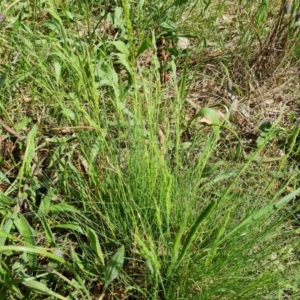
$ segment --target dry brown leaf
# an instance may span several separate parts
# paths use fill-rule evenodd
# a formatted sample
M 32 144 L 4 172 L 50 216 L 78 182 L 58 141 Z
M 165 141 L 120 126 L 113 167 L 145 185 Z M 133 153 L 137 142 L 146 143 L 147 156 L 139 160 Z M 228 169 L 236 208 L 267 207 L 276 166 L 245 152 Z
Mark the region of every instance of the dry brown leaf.
M 209 125 L 212 124 L 211 120 L 210 119 L 206 117 L 202 117 L 198 122 L 200 123 L 204 123 Z

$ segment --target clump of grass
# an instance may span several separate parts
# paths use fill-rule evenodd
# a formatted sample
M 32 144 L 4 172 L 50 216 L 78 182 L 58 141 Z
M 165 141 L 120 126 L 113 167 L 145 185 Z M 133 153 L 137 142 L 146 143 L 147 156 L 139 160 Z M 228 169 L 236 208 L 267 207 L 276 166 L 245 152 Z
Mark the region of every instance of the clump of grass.
M 125 0 L 115 4 L 78 1 L 71 4 L 62 2 L 22 3 L 14 7 L 5 3 L 0 6 L 7 16 L 5 23 L 0 24 L 0 37 L 3 42 L 0 51 L 3 61 L 0 80 L 1 96 L 1 180 L 4 186 L 1 192 L 0 269 L 0 296 L 4 299 L 41 299 L 45 297 L 64 299 L 276 299 L 298 296 L 298 247 L 297 198 L 299 194 L 297 164 L 291 159 L 299 154 L 298 134 L 299 126 L 290 118 L 290 127 L 282 127 L 280 120 L 263 123 L 252 136 L 252 144 L 246 145 L 245 134 L 232 120 L 232 111 L 217 101 L 203 105 L 191 115 L 188 105 L 189 89 L 200 79 L 213 78 L 214 84 L 221 84 L 224 76 L 235 78 L 235 88 L 250 96 L 248 85 L 239 76 L 234 60 L 231 55 L 209 56 L 209 51 L 235 47 L 249 67 L 259 48 L 256 38 L 267 41 L 272 30 L 267 16 L 271 7 L 240 1 L 237 8 L 240 12 L 230 24 L 240 24 L 235 32 L 236 38 L 229 42 L 230 30 L 220 35 L 220 20 L 234 4 L 227 3 L 175 1 L 163 3 L 147 2 L 135 4 Z M 191 36 L 198 46 L 188 51 L 176 50 L 176 42 L 179 36 Z M 247 78 L 263 87 L 265 81 L 254 72 Z M 294 52 L 288 41 L 299 37 L 287 35 L 286 58 Z M 250 31 L 253 21 L 263 28 L 258 32 Z M 194 29 L 198 26 L 205 28 L 197 39 Z M 284 151 L 284 156 L 273 159 L 278 150 Z M 207 56 L 195 62 L 196 53 Z M 250 18 L 240 22 L 248 10 Z M 163 36 L 167 43 L 159 46 Z M 249 50 L 249 45 L 255 45 L 253 52 Z

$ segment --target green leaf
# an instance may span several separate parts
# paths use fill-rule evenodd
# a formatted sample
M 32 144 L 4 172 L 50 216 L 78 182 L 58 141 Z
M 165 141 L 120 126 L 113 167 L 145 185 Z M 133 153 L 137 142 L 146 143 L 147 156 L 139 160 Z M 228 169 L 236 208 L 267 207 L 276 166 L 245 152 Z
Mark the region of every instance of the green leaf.
M 21 282 L 23 285 L 27 287 L 34 292 L 37 293 L 54 297 L 57 299 L 66 300 L 70 299 L 65 297 L 64 297 L 54 292 L 45 285 L 42 283 L 35 280 L 31 278 L 24 278 Z
M 188 123 L 188 128 L 192 122 L 193 121 L 199 117 L 206 117 L 209 121 L 210 125 L 213 126 L 213 131 L 217 137 L 220 131 L 220 121 L 217 113 L 214 109 L 206 107 L 204 107 L 196 114 L 190 119 Z
M 105 281 L 104 290 L 107 289 L 108 285 L 118 276 L 123 266 L 124 260 L 124 246 L 122 245 L 117 251 L 111 259 L 108 264 L 105 273 Z
M 22 21 L 23 9 L 20 10 L 22 11 L 20 11 L 18 16 L 14 24 L 12 29 L 12 33 L 14 33 L 15 34 L 18 30 L 20 26 Z
M 35 234 L 36 235 L 34 230 L 30 225 L 24 215 L 20 214 L 19 213 L 19 218 L 14 221 L 14 223 L 17 228 L 19 232 L 23 237 L 25 242 L 29 245 L 34 246 L 36 246 L 35 238 Z M 31 253 L 27 256 L 28 258 L 29 266 L 32 272 L 33 272 L 36 266 L 37 260 L 37 256 L 35 253 Z
M 63 110 L 64 115 L 69 118 L 73 121 L 75 120 L 75 115 L 74 113 L 71 109 L 65 108 Z
M 143 42 L 139 48 L 137 52 L 136 57 L 138 57 L 145 51 L 149 48 L 151 47 L 152 43 L 151 39 L 148 36 Z
M 30 176 L 31 174 L 31 164 L 34 157 L 35 151 L 35 137 L 37 133 L 38 126 L 35 124 L 29 132 L 26 139 L 26 148 L 25 153 L 23 159 L 23 163 L 20 172 L 19 179 L 21 183 L 22 181 L 24 173 L 25 175 Z
M 67 11 L 66 9 L 65 14 L 71 21 L 74 21 L 74 15 L 68 10 Z
M 1 230 L 4 232 L 9 234 L 13 225 L 15 219 L 17 219 L 18 214 L 16 206 L 15 209 L 13 213 L 12 212 L 10 216 L 7 216 L 7 220 L 5 222 L 1 227 Z M 2 236 L 1 238 L 0 236 L 0 246 L 4 246 L 7 238 L 6 236 Z
M 134 116 L 132 112 L 127 108 L 124 102 L 120 102 L 119 105 L 120 105 L 120 109 L 121 109 L 123 113 L 132 118 L 134 118 Z
M 175 29 L 174 24 L 170 24 L 166 22 L 163 22 L 159 24 L 160 26 L 166 29 L 170 30 L 174 30 Z
M 70 247 L 70 252 L 73 262 L 78 266 L 81 271 L 85 272 L 85 268 L 84 265 L 75 251 L 71 245 Z
M 179 230 L 176 235 L 175 239 L 173 243 L 172 252 L 172 257 L 171 266 L 170 266 L 168 275 L 170 275 L 173 273 L 173 269 L 175 265 L 178 261 L 179 251 L 181 243 L 182 238 L 184 233 L 186 229 L 186 222 L 187 218 L 185 217 L 181 223 Z
M 226 180 L 235 176 L 238 174 L 238 171 L 234 170 L 235 171 L 223 172 L 225 173 L 220 173 L 210 180 L 204 185 L 202 185 L 206 187 L 214 185 L 219 182 Z M 205 168 L 204 169 L 205 171 Z
M 259 130 L 260 130 L 265 133 L 268 133 L 272 128 L 272 124 L 268 121 L 265 122 L 259 126 Z
M 16 75 L 10 83 L 10 86 L 16 85 L 16 84 L 21 82 L 25 79 L 29 77 L 30 77 L 30 76 L 32 72 L 30 71 L 31 72 L 26 72 L 22 74 L 18 75 Z
M 14 275 L 11 271 L 12 266 L 10 264 L 9 268 L 5 263 L 4 261 L 1 261 L 0 268 L 0 278 L 2 290 L 2 292 L 4 287 L 5 287 L 7 292 L 8 290 L 12 293 L 11 294 L 13 293 L 16 298 L 19 299 L 24 299 L 24 297 L 18 287 L 14 281 Z M 1 292 L 0 294 L 0 299 L 3 300 L 11 300 L 11 297 L 10 299 L 6 298 L 6 295 L 3 295 Z
M 59 82 L 61 74 L 61 66 L 59 62 L 57 61 L 56 60 L 53 64 L 55 73 L 56 81 L 57 85 L 59 85 Z
M 43 215 L 48 215 L 49 212 L 51 207 L 51 203 L 52 199 L 51 201 L 52 196 L 51 195 L 47 195 L 43 197 L 40 204 L 38 211 L 38 215 L 42 216 Z
M 79 232 L 79 233 L 84 234 L 85 234 L 82 228 L 82 226 L 81 226 L 77 223 L 63 223 L 61 224 L 56 225 L 53 227 L 57 228 L 68 229 Z
M 56 33 L 56 32 L 60 32 L 60 25 L 58 21 L 56 20 L 52 20 L 45 22 L 40 26 L 42 26 L 49 29 L 50 30 Z
M 300 136 L 300 121 L 298 121 L 295 127 L 292 132 L 290 137 L 288 138 L 289 146 L 289 153 L 293 152 L 297 146 L 298 137 Z
M 203 212 L 199 216 L 195 221 L 188 233 L 183 245 L 183 248 L 179 257 L 177 266 L 177 268 L 186 253 L 189 249 L 192 243 L 196 236 L 197 231 L 201 223 L 206 219 L 207 219 L 214 209 L 216 205 L 216 201 L 212 201 Z
M 188 3 L 188 0 L 175 0 L 173 4 L 175 6 L 180 6 L 185 4 Z
M 192 144 L 191 142 L 184 142 L 180 144 L 182 150 L 186 150 L 190 148 Z
M 50 211 L 54 213 L 62 213 L 67 212 L 80 213 L 80 211 L 71 205 L 70 205 L 66 203 L 61 203 L 51 206 L 50 207 Z
M 120 41 L 114 41 L 110 43 L 113 44 L 117 49 L 120 53 L 124 54 L 126 58 L 128 58 L 130 54 L 130 52 L 128 48 L 124 42 Z
M 104 266 L 105 266 L 104 257 L 103 253 L 101 249 L 98 237 L 95 231 L 92 229 L 88 227 L 87 230 L 87 234 L 89 238 L 90 242 L 90 244 L 92 248 L 95 252 L 103 265 Z
M 205 166 L 201 175 L 202 178 L 205 178 L 211 176 L 219 167 L 220 166 L 224 164 L 222 163 L 224 162 L 220 161 L 216 163 L 208 166 Z
M 186 88 L 186 80 L 188 76 L 188 55 L 186 55 L 185 60 L 185 65 L 183 71 L 182 77 L 180 85 L 180 98 L 182 101 L 185 97 L 187 89 Z
M 172 55 L 175 57 L 178 57 L 180 53 L 180 51 L 175 48 L 167 48 L 166 50 Z
M 26 117 L 21 120 L 21 121 L 14 125 L 14 128 L 17 132 L 23 129 L 30 123 L 32 119 L 30 117 Z
M 5 82 L 7 74 L 7 71 L 5 71 L 1 74 L 0 79 L 0 89 L 1 89 Z
M 10 184 L 10 181 L 9 180 L 4 173 L 0 170 L 0 181 L 5 182 L 9 184 Z M 0 199 L 1 201 L 3 196 L 6 197 L 2 191 L 1 189 L 0 192 Z
M 53 234 L 46 218 L 45 219 L 45 215 L 41 215 L 41 222 L 43 226 L 44 230 L 44 232 L 46 236 L 48 242 L 52 248 L 56 248 L 57 246 L 55 242 L 55 238 Z
M 123 12 L 123 8 L 121 7 L 116 6 L 114 9 L 114 15 L 113 24 L 117 27 L 122 27 L 124 23 L 124 21 L 122 17 Z
M 119 64 L 123 65 L 130 75 L 131 73 L 132 75 L 132 69 L 129 63 L 128 58 L 128 57 L 121 53 L 118 53 L 117 56 L 119 57 L 119 61 L 118 59 L 115 63 L 119 63 Z

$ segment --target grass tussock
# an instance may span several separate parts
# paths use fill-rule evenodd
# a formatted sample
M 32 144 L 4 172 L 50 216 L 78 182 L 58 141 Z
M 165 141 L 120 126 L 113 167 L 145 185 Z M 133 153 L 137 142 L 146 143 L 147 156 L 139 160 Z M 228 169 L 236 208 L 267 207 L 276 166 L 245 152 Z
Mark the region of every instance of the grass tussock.
M 0 222 L 0 299 L 299 299 L 299 294 L 299 119 L 299 1 L 151 1 L 18 1 L 13 4 L 5 0 L 0 3 Z

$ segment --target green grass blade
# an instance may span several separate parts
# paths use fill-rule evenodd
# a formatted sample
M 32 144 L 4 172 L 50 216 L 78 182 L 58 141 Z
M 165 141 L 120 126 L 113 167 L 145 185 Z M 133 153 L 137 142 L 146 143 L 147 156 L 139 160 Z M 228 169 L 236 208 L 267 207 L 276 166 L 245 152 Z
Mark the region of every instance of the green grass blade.
M 192 243 L 196 236 L 198 228 L 203 221 L 208 218 L 213 211 L 217 203 L 215 202 L 217 201 L 212 201 L 206 208 L 199 216 L 195 221 L 188 233 L 184 243 L 183 246 L 183 248 L 178 259 L 177 268 L 182 260 L 189 249 Z
M 28 222 L 24 215 L 20 214 L 19 213 L 19 218 L 14 221 L 15 226 L 17 227 L 19 232 L 23 237 L 27 245 L 36 246 L 35 236 L 35 232 Z M 28 254 L 28 261 L 31 272 L 33 272 L 36 266 L 37 262 L 37 255 L 34 253 L 30 254 Z
M 92 229 L 88 227 L 87 230 L 87 234 L 89 238 L 90 242 L 90 244 L 92 248 L 95 252 L 100 260 L 103 266 L 105 266 L 104 255 L 101 249 L 98 237 L 95 231 Z
M 35 248 L 31 247 L 17 246 L 0 246 L 0 253 L 7 252 L 7 251 L 20 252 L 31 253 L 47 257 L 61 264 L 73 274 L 74 278 L 74 280 L 76 279 L 78 283 L 81 288 L 85 293 L 87 299 L 91 299 L 90 294 L 85 286 L 85 283 L 70 263 L 66 261 L 60 256 L 54 254 L 43 249 L 35 247 Z
M 44 215 L 41 215 L 40 219 L 44 229 L 44 232 L 46 236 L 47 240 L 49 244 L 52 248 L 56 248 L 57 246 L 55 240 L 55 238 L 49 225 L 47 220 Z
M 2 231 L 9 234 L 13 225 L 15 219 L 17 219 L 18 213 L 16 207 L 14 211 L 9 217 L 8 215 L 7 219 L 1 227 L 1 231 Z M 6 236 L 2 236 L 1 238 L 0 236 L 0 246 L 4 246 L 7 239 L 7 237 Z
M 0 291 L 4 289 L 5 288 L 13 293 L 20 299 L 24 298 L 24 295 L 23 297 L 22 293 L 17 285 L 14 281 L 13 276 L 10 271 L 10 267 L 6 266 L 3 260 L 0 263 Z M 0 295 L 0 299 L 8 299 L 4 297 L 1 297 L 1 292 Z
M 23 158 L 23 162 L 22 169 L 24 170 L 24 174 L 28 175 L 29 177 L 31 174 L 31 163 L 33 159 L 35 152 L 35 142 L 34 140 L 37 133 L 38 126 L 36 125 L 35 124 L 29 132 L 26 139 L 26 148 L 25 153 Z
M 234 234 L 236 233 L 247 226 L 252 224 L 263 217 L 272 213 L 280 209 L 293 199 L 296 196 L 300 193 L 300 188 L 298 188 L 298 189 L 284 197 L 276 203 L 272 203 L 264 207 L 258 211 L 252 214 L 241 223 L 222 239 L 219 244 L 223 243 L 225 241 Z
M 179 94 L 180 92 L 180 98 L 181 100 L 185 98 L 187 91 L 186 86 L 186 82 L 188 75 L 188 56 L 186 53 L 185 63 L 182 76 L 182 81 L 181 79 Z
M 48 288 L 47 286 L 42 283 L 31 278 L 24 278 L 20 283 L 27 287 L 32 291 L 39 294 L 46 295 L 53 297 L 54 297 L 57 299 L 66 300 L 70 299 L 65 297 L 64 297 Z
M 80 213 L 80 211 L 73 206 L 66 203 L 61 203 L 54 205 L 50 206 L 49 210 L 54 213 L 61 213 L 65 212 L 74 213 Z
M 55 225 L 54 226 L 55 228 L 66 229 L 71 229 L 69 230 L 75 231 L 81 234 L 85 234 L 84 229 L 83 231 L 82 226 L 78 225 L 80 224 L 73 222 L 75 223 L 68 222 L 70 223 L 63 223 Z
M 171 275 L 173 271 L 174 267 L 178 261 L 178 259 L 181 243 L 184 232 L 186 229 L 186 218 L 187 220 L 186 216 L 180 226 L 180 228 L 177 234 L 176 235 L 175 240 L 173 243 L 172 252 L 171 263 L 168 274 Z
M 52 202 L 51 195 L 45 195 L 47 196 L 43 197 L 39 206 L 38 213 L 38 215 L 43 216 L 47 216 L 50 210 L 51 206 L 53 206 Z
M 7 71 L 5 71 L 1 74 L 0 79 L 0 89 L 1 89 L 3 85 L 4 87 L 5 80 L 7 75 Z
M 23 157 L 23 161 L 19 171 L 18 177 L 19 179 L 19 198 L 20 196 L 21 198 L 22 194 L 21 187 L 22 189 L 24 174 L 27 178 L 31 176 L 31 164 L 34 157 L 35 151 L 35 137 L 37 133 L 37 131 L 38 127 L 36 123 L 29 132 L 26 139 L 26 148 L 25 153 Z
M 85 271 L 85 269 L 84 265 L 80 259 L 78 255 L 72 246 L 70 246 L 70 252 L 73 262 L 78 266 L 80 270 Z

